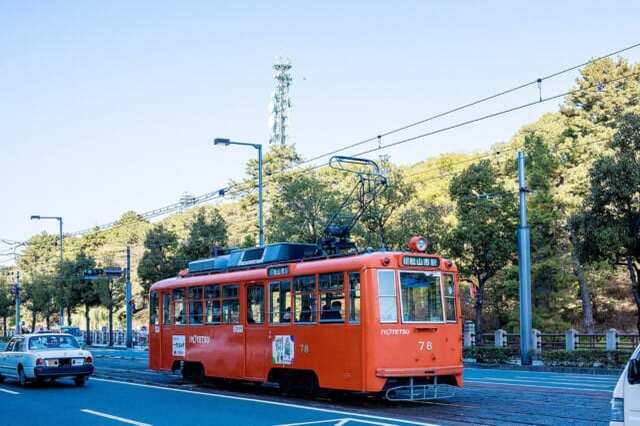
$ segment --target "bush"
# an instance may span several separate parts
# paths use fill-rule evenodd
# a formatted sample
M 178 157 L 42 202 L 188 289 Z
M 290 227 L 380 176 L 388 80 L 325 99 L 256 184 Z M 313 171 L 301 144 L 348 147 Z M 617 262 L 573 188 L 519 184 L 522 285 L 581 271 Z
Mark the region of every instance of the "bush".
M 475 358 L 478 363 L 489 363 L 496 364 L 505 363 L 512 358 L 518 357 L 519 353 L 519 349 L 509 348 L 483 347 L 464 348 L 464 358 Z
M 585 367 L 590 368 L 596 366 L 611 368 L 618 368 L 624 366 L 631 355 L 632 352 L 624 351 L 585 350 L 584 350 L 571 351 L 573 352 L 559 351 L 542 352 L 537 355 L 538 359 L 542 360 L 545 365 L 552 366 L 577 367 Z

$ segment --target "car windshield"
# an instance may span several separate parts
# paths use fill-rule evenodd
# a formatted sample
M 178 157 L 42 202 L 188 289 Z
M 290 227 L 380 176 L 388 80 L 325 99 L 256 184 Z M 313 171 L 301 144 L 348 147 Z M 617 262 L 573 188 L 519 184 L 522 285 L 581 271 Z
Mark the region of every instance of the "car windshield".
M 29 340 L 29 350 L 35 350 L 72 349 L 79 348 L 79 345 L 74 337 L 69 335 L 48 335 L 44 336 L 31 337 Z

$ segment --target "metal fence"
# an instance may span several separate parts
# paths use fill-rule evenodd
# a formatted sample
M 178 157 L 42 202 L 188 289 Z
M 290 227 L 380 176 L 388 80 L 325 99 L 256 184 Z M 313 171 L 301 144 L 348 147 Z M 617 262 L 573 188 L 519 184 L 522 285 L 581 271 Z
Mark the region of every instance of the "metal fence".
M 88 335 L 86 331 L 82 331 L 83 336 L 87 342 L 94 346 L 109 346 L 109 331 L 90 331 Z M 148 335 L 147 331 L 141 330 L 134 330 L 132 333 L 132 343 L 133 347 L 148 347 Z M 122 330 L 113 330 L 113 346 L 118 347 L 126 347 L 126 332 Z
M 533 329 L 531 334 L 532 344 L 533 350 L 546 352 L 553 351 L 596 350 L 609 351 L 633 351 L 640 343 L 640 335 L 632 333 L 621 333 L 614 329 L 610 329 L 603 333 L 585 334 L 573 329 L 568 330 L 564 333 L 546 333 Z M 473 322 L 467 321 L 464 326 L 464 347 L 495 347 L 509 349 L 520 349 L 520 335 L 516 333 L 508 333 L 504 330 L 497 330 L 492 333 L 483 333 L 481 343 L 476 342 L 475 328 Z

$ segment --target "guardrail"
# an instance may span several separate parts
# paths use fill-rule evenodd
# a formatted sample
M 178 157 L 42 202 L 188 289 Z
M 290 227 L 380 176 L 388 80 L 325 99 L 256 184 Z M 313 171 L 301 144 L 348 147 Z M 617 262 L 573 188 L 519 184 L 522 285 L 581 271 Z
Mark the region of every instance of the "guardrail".
M 90 331 L 88 336 L 86 331 L 81 331 L 86 342 L 94 346 L 109 346 L 110 340 L 108 331 Z M 134 330 L 132 334 L 132 341 L 133 347 L 137 347 L 144 348 L 148 346 L 148 332 L 139 330 Z M 126 332 L 121 330 L 114 330 L 113 335 L 112 346 L 117 347 L 126 347 Z
M 531 333 L 532 346 L 537 352 L 558 351 L 593 350 L 618 351 L 633 351 L 640 343 L 640 334 L 622 333 L 614 329 L 610 329 L 603 333 L 585 334 L 573 329 L 568 330 L 564 333 L 544 333 L 535 329 Z M 464 326 L 464 347 L 468 348 L 477 346 L 519 349 L 520 335 L 516 333 L 508 333 L 503 329 L 496 330 L 492 333 L 483 333 L 483 342 L 480 346 L 476 343 L 475 326 L 473 322 L 467 321 Z

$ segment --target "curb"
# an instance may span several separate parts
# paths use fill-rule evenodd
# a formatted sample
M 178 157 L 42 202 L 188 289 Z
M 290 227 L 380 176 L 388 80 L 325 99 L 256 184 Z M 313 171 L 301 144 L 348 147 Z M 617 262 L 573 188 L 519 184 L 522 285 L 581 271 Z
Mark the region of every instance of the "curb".
M 624 366 L 618 369 L 608 368 L 596 368 L 574 367 L 563 367 L 541 366 L 528 366 L 499 364 L 474 363 L 464 363 L 464 367 L 472 368 L 487 369 L 513 370 L 524 371 L 542 372 L 563 373 L 587 374 L 596 375 L 612 375 L 619 376 L 623 370 Z

